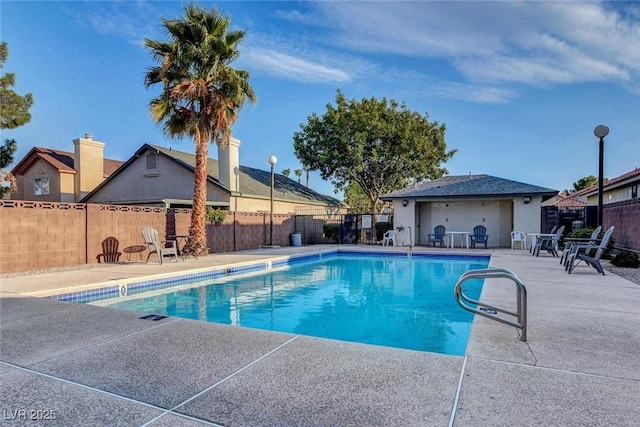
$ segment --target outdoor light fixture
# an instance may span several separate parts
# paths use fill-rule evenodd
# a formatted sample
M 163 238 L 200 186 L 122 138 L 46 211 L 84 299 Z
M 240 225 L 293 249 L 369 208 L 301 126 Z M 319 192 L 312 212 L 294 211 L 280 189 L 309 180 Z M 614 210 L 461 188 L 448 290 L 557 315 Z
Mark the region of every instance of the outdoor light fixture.
M 594 130 L 594 134 L 599 140 L 599 164 L 598 187 L 598 225 L 601 226 L 603 225 L 603 166 L 604 144 L 604 137 L 608 135 L 609 131 L 608 127 L 604 125 L 597 125 Z
M 531 199 L 531 197 L 529 196 L 524 196 L 523 199 L 524 204 L 526 204 L 530 203 Z
M 273 205 L 274 201 L 274 167 L 277 162 L 277 158 L 275 155 L 271 155 L 268 159 L 268 161 L 271 166 L 271 176 L 270 199 L 270 233 L 269 246 L 273 246 L 273 213 L 274 209 Z
M 405 207 L 407 206 L 409 202 L 407 201 L 409 200 L 403 200 L 402 202 L 402 206 Z

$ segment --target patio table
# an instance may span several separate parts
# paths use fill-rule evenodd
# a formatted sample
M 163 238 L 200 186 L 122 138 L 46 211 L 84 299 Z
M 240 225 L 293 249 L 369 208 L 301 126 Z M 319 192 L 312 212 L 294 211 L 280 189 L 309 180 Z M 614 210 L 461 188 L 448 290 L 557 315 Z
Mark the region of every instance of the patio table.
M 530 247 L 530 253 L 533 253 L 534 242 L 535 242 L 537 238 L 546 238 L 555 237 L 555 232 L 554 234 L 548 233 L 527 233 L 527 236 L 530 236 L 531 240 Z
M 170 235 L 167 237 L 171 240 L 176 240 L 178 253 L 184 260 L 189 254 L 194 255 L 185 249 L 189 239 L 193 237 L 192 235 Z
M 146 249 L 146 245 L 134 245 L 123 248 L 123 252 L 127 255 L 127 260 L 130 261 L 131 255 L 133 253 L 139 253 L 140 259 L 141 261 L 142 259 L 142 252 Z
M 461 238 L 461 245 L 460 247 L 462 248 L 464 243 L 466 243 L 466 248 L 469 249 L 469 237 L 471 234 L 471 232 L 465 231 L 447 231 L 446 230 L 445 235 L 449 235 L 450 247 L 451 248 L 453 249 L 455 241 L 455 236 L 460 234 Z

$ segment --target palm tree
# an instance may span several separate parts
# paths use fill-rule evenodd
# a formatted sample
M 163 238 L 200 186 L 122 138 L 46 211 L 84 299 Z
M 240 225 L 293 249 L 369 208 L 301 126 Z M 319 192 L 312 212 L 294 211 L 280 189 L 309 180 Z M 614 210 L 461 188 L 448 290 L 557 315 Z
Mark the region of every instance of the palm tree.
M 300 169 L 295 169 L 294 172 L 298 179 L 298 183 L 300 184 L 301 182 L 301 178 L 303 171 Z
M 214 142 L 222 146 L 227 144 L 231 135 L 231 128 L 238 118 L 238 113 L 247 99 L 255 104 L 256 96 L 248 81 L 249 75 L 248 71 L 232 69 L 231 63 L 239 57 L 237 46 L 244 36 L 244 31 L 229 31 L 230 17 L 224 16 L 213 6 L 210 11 L 194 4 L 184 6 L 185 16 L 172 20 L 161 18 L 169 37 L 168 41 L 143 40 L 158 65 L 149 68 L 145 76 L 145 87 L 162 84 L 162 94 L 150 101 L 150 115 L 155 122 L 162 125 L 163 131 L 167 136 L 176 139 L 187 137 L 193 138 L 196 146 L 196 156 L 193 203 L 191 226 L 194 237 L 193 242 L 203 255 L 207 251 L 205 219 L 207 192 L 207 178 L 208 144 Z

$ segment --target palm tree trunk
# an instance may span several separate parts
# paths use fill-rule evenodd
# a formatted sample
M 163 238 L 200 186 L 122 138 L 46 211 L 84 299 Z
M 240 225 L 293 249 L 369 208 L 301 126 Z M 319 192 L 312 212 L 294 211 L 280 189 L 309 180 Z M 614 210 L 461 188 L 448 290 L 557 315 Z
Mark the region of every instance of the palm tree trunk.
M 208 173 L 207 169 L 209 140 L 198 135 L 196 138 L 196 150 L 193 206 L 191 222 L 194 243 L 195 247 L 199 249 L 199 255 L 204 255 L 208 253 L 205 220 L 207 193 L 207 179 Z

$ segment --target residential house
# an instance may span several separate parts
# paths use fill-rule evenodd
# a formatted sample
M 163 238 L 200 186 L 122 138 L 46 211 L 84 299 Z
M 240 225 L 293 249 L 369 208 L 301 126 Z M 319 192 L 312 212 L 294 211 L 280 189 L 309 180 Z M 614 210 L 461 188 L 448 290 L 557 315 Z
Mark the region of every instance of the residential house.
M 394 203 L 394 227 L 401 227 L 410 231 L 411 243 L 407 240 L 404 244 L 423 245 L 427 243 L 429 235 L 437 225 L 444 225 L 448 231 L 460 231 L 471 232 L 476 225 L 484 225 L 487 229 L 489 247 L 510 247 L 510 233 L 514 230 L 530 233 L 540 232 L 541 219 L 540 215 L 542 202 L 558 194 L 557 190 L 519 182 L 483 174 L 470 175 L 449 176 L 408 187 L 380 198 Z
M 69 152 L 39 147 L 34 147 L 27 154 L 11 171 L 17 182 L 17 191 L 10 193 L 10 198 L 16 200 L 59 202 L 77 202 L 102 182 L 118 168 L 124 162 L 104 158 L 104 143 L 93 140 L 91 133 L 84 137 L 73 140 L 75 148 L 73 153 Z
M 108 204 L 141 205 L 163 207 L 191 207 L 193 198 L 195 162 L 196 155 L 156 145 L 145 144 L 106 180 L 82 199 L 82 202 Z M 233 138 L 225 148 L 218 147 L 218 159 L 208 159 L 207 196 L 207 205 L 232 211 L 247 212 L 271 212 L 271 172 L 240 165 L 239 160 L 240 140 Z M 273 213 L 295 213 L 298 209 L 311 207 L 319 209 L 327 213 L 338 213 L 345 207 L 341 201 L 321 194 L 280 174 L 274 174 Z
M 612 179 L 608 179 L 603 185 L 603 204 L 607 204 L 626 201 L 639 198 L 638 189 L 640 185 L 640 167 Z M 598 206 L 598 185 L 582 190 L 582 194 L 586 199 L 588 205 Z
M 640 198 L 638 192 L 638 188 L 640 184 L 640 167 L 612 179 L 607 180 L 603 185 L 603 224 L 605 228 L 612 225 L 616 227 L 614 234 L 615 248 L 633 250 L 640 253 Z M 583 190 L 587 199 L 588 207 L 597 210 L 598 202 L 598 185 Z

